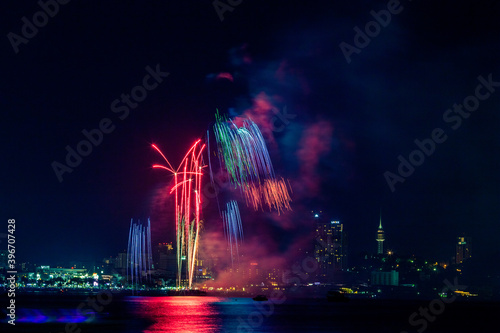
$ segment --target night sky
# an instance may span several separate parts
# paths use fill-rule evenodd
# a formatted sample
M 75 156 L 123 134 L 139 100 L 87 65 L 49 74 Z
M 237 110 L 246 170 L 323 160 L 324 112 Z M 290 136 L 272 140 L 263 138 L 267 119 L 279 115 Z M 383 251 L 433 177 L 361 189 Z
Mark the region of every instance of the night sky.
M 466 119 L 445 121 L 446 111 L 475 93 L 480 77 L 500 82 L 500 3 L 490 0 L 445 1 L 403 0 L 390 22 L 347 59 L 339 45 L 343 42 L 355 46 L 355 26 L 364 31 L 367 23 L 374 20 L 371 11 L 388 10 L 387 1 L 245 1 L 224 13 L 222 22 L 211 1 L 73 1 L 59 5 L 59 11 L 30 38 L 13 48 L 8 33 L 22 36 L 23 16 L 33 23 L 33 15 L 42 9 L 35 1 L 10 1 L 1 4 L 0 30 L 3 35 L 0 45 L 1 175 L 0 197 L 2 219 L 16 218 L 17 260 L 51 265 L 69 260 L 101 260 L 126 248 L 130 219 L 151 217 L 156 240 L 172 239 L 171 201 L 165 199 L 164 190 L 172 183 L 169 175 L 150 167 L 161 160 L 150 145 L 156 143 L 173 163 L 178 165 L 185 151 L 212 126 L 217 108 L 223 114 L 252 117 L 264 132 L 277 174 L 289 179 L 293 189 L 293 212 L 280 215 L 267 212 L 253 213 L 240 201 L 247 247 L 262 249 L 255 255 L 278 258 L 288 256 L 311 230 L 310 210 L 321 209 L 327 217 L 342 221 L 349 235 L 349 256 L 376 251 L 375 236 L 381 208 L 387 247 L 399 253 L 449 260 L 453 256 L 455 237 L 465 232 L 473 239 L 473 256 L 489 261 L 499 256 L 497 250 L 500 216 L 500 133 L 500 83 L 479 90 L 483 94 L 490 93 Z M 396 183 L 392 192 L 383 173 L 398 173 L 399 155 L 407 159 L 416 146 L 414 140 L 430 139 L 435 128 L 441 128 L 447 137 L 404 182 Z M 64 164 L 68 145 L 74 149 L 83 138 L 82 130 L 93 130 L 107 117 L 114 127 L 70 173 L 63 173 L 61 183 L 52 167 L 54 161 Z M 119 101 L 120 113 L 111 104 L 142 83 L 148 71 L 168 72 L 142 101 L 131 107 Z M 206 242 L 220 241 L 221 226 L 215 198 L 210 200 L 204 213 Z M 289 115 L 286 124 L 275 117 L 273 109 Z

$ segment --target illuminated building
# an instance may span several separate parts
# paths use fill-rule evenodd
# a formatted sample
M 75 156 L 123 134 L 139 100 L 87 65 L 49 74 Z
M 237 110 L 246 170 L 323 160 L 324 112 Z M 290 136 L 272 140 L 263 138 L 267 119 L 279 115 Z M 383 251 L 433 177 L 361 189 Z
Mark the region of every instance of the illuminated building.
M 328 220 L 322 216 L 321 212 L 313 215 L 316 225 L 316 237 L 315 242 L 314 255 L 319 265 L 320 271 L 319 269 L 320 276 L 324 278 L 331 277 L 333 273 L 344 270 L 346 265 L 346 250 L 345 246 L 346 240 L 346 236 L 343 228 L 343 224 L 336 220 Z
M 159 258 L 159 266 L 158 264 L 159 269 L 164 270 L 173 274 L 177 271 L 177 262 L 176 260 L 177 258 L 175 254 L 168 254 L 160 253 Z
M 460 236 L 462 237 L 457 237 L 455 264 L 460 264 L 464 262 L 466 260 L 471 257 L 471 239 L 470 237 Z
M 208 267 L 210 260 L 208 260 L 204 259 L 200 254 L 200 256 L 196 261 L 196 270 L 195 275 L 196 279 L 198 282 L 202 282 L 204 280 L 212 280 L 211 271 Z
M 260 273 L 259 266 L 258 262 L 257 262 L 251 261 L 248 268 L 248 281 L 253 284 L 253 283 L 257 284 L 257 283 L 261 282 L 260 279 L 261 278 Z
M 383 243 L 385 240 L 385 234 L 383 229 L 382 227 L 381 216 L 380 214 L 380 219 L 379 226 L 377 232 L 377 240 L 376 238 L 377 244 L 377 254 L 379 254 L 379 255 L 384 253 L 383 250 Z
M 117 257 L 116 257 L 114 265 L 115 269 L 126 269 L 127 267 L 127 252 L 125 251 L 123 252 L 118 253 Z
M 167 279 L 175 279 L 178 267 L 177 260 L 177 256 L 172 244 L 172 241 L 168 243 L 157 243 L 155 246 L 155 268 L 159 270 L 158 273 L 163 277 Z
M 88 278 L 89 274 L 87 269 L 63 268 L 52 268 L 49 266 L 38 266 L 35 271 L 37 279 L 38 280 L 46 281 L 55 278 L 60 277 L 65 280 L 68 280 L 75 277 L 84 278 Z
M 157 253 L 170 254 L 174 253 L 172 242 L 168 243 L 158 243 L 156 247 L 157 249 Z
M 398 286 L 399 284 L 399 272 L 398 272 L 394 270 L 389 271 L 391 272 L 373 271 L 371 274 L 371 284 L 374 285 L 383 285 Z

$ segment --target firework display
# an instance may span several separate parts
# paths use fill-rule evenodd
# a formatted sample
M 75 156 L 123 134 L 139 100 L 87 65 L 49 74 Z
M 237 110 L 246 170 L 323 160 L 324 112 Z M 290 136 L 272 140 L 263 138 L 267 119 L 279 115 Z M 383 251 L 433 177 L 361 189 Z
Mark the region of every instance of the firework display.
M 291 199 L 285 179 L 277 180 L 267 147 L 261 132 L 256 124 L 250 119 L 243 120 L 243 124 L 240 128 L 231 120 L 223 118 L 217 113 L 215 123 L 213 127 L 216 140 L 220 166 L 226 170 L 229 176 L 231 183 L 240 189 L 244 196 L 247 204 L 257 210 L 266 206 L 270 209 L 276 209 L 278 213 L 285 209 L 292 210 L 290 205 Z
M 187 285 L 190 289 L 192 286 L 199 241 L 199 234 L 202 221 L 200 220 L 201 208 L 201 181 L 204 167 L 203 163 L 202 154 L 205 146 L 199 139 L 190 148 L 179 165 L 178 169 L 174 169 L 168 160 L 156 145 L 152 147 L 158 151 L 168 165 L 153 165 L 153 168 L 159 168 L 164 169 L 170 172 L 174 175 L 174 185 L 170 190 L 170 194 L 174 193 L 175 201 L 176 250 L 177 258 L 177 287 L 181 286 L 183 268 L 186 271 Z M 182 261 L 186 261 L 185 265 Z
M 237 202 L 234 200 L 230 200 L 226 205 L 226 209 L 222 213 L 222 217 L 224 229 L 224 232 L 228 242 L 232 261 L 233 263 L 234 257 L 234 253 L 238 259 L 238 241 L 243 239 L 243 232 L 241 218 Z
M 141 285 L 146 282 L 150 282 L 151 276 L 150 274 L 152 266 L 151 232 L 150 222 L 149 218 L 146 226 L 139 221 L 134 223 L 133 218 L 130 225 L 127 255 L 127 281 L 130 277 L 130 282 L 133 288 L 136 289 L 138 285 Z
M 215 151 L 210 151 L 210 131 L 207 131 L 206 141 L 208 146 L 208 163 L 210 174 L 210 180 L 214 186 L 214 167 L 211 155 L 216 155 L 220 165 L 216 170 L 226 173 L 233 188 L 239 190 L 247 205 L 255 210 L 263 209 L 266 207 L 270 210 L 274 209 L 279 213 L 285 210 L 291 210 L 290 184 L 285 179 L 276 177 L 270 156 L 262 134 L 257 125 L 250 119 L 243 120 L 242 126 L 238 127 L 232 120 L 222 117 L 217 112 L 213 131 L 216 141 Z M 192 287 L 199 242 L 199 235 L 202 222 L 200 218 L 202 205 L 201 188 L 203 170 L 206 166 L 203 162 L 203 153 L 205 146 L 199 138 L 187 152 L 178 167 L 174 168 L 162 152 L 155 144 L 151 146 L 165 159 L 166 165 L 154 164 L 153 168 L 163 169 L 173 174 L 174 182 L 168 193 L 175 197 L 175 211 L 177 270 L 177 287 L 185 286 Z M 222 219 L 224 232 L 227 239 L 232 262 L 239 257 L 239 247 L 243 238 L 242 220 L 237 202 L 229 199 L 223 209 L 218 208 Z M 186 283 L 182 282 L 182 272 L 186 272 Z

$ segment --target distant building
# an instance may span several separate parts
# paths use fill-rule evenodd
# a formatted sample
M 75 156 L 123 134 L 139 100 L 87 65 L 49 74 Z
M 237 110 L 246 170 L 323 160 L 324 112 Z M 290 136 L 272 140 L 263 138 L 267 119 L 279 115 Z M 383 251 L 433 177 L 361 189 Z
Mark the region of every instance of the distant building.
M 203 259 L 201 255 L 200 255 L 196 261 L 196 265 L 195 278 L 197 282 L 201 282 L 204 280 L 209 280 L 212 278 L 211 275 L 211 271 L 208 267 L 210 260 L 207 260 Z
M 156 247 L 157 251 L 157 253 L 170 254 L 174 254 L 175 252 L 173 247 L 172 242 L 168 243 L 158 243 Z
M 261 278 L 261 274 L 262 270 L 259 269 L 259 265 L 258 262 L 253 261 L 251 262 L 250 262 L 247 269 L 248 269 L 247 276 L 248 274 L 248 280 L 250 283 L 251 284 L 256 284 L 260 282 Z
M 399 284 L 399 272 L 398 272 L 394 270 L 389 271 L 391 272 L 373 271 L 371 274 L 371 284 L 375 286 L 378 285 L 398 286 Z
M 380 219 L 379 226 L 377 232 L 377 240 L 376 238 L 377 244 L 377 254 L 384 254 L 384 248 L 383 243 L 385 240 L 385 234 L 383 229 L 382 227 L 381 216 L 380 214 Z
M 165 270 L 167 273 L 168 277 L 175 277 L 175 274 L 177 270 L 177 256 L 174 254 L 166 254 L 162 253 L 158 256 L 160 256 L 159 260 L 159 264 L 158 268 L 161 270 Z
M 110 275 L 114 273 L 116 259 L 110 256 L 110 257 L 103 258 L 101 263 L 98 268 L 97 271 L 100 271 L 102 275 L 103 274 Z
M 86 269 L 93 272 L 96 271 L 96 263 L 93 261 L 70 261 L 69 263 L 73 270 L 74 269 Z
M 0 268 L 4 268 L 7 269 L 8 265 L 8 251 L 6 250 L 0 250 Z
M 178 267 L 176 251 L 174 250 L 173 243 L 169 242 L 170 243 L 157 243 L 155 246 L 154 260 L 155 264 L 154 267 L 159 270 L 159 275 L 169 280 L 176 278 L 176 274 Z
M 334 272 L 343 271 L 346 267 L 346 236 L 343 228 L 343 224 L 336 220 L 328 220 L 319 213 L 314 214 L 314 218 L 316 225 L 316 234 L 314 253 L 315 258 L 318 262 L 320 275 L 324 278 L 331 278 Z
M 155 251 L 153 257 L 156 268 L 161 268 L 159 269 L 165 269 L 166 265 L 163 265 L 163 268 L 160 267 L 160 263 L 161 259 L 165 260 L 165 256 L 168 255 L 172 255 L 176 256 L 176 252 L 173 247 L 172 242 L 168 243 L 158 243 L 154 245 Z
M 26 272 L 31 271 L 29 272 L 34 272 L 36 268 L 36 265 L 28 262 L 24 262 L 20 264 L 21 271 Z
M 118 253 L 117 257 L 116 257 L 114 265 L 115 269 L 119 270 L 122 269 L 126 269 L 127 267 L 127 252 L 125 251 L 123 252 Z
M 470 237 L 460 236 L 462 237 L 457 237 L 456 251 L 455 262 L 456 264 L 460 264 L 471 257 L 471 239 Z
M 68 280 L 77 277 L 81 278 L 90 276 L 87 269 L 62 268 L 52 268 L 49 266 L 38 266 L 35 272 L 37 280 L 41 280 L 44 281 L 59 277 L 64 280 Z
M 279 286 L 279 285 L 283 280 L 283 275 L 281 269 L 277 268 L 270 268 L 266 273 L 267 276 L 265 277 L 267 284 L 272 286 L 275 287 Z

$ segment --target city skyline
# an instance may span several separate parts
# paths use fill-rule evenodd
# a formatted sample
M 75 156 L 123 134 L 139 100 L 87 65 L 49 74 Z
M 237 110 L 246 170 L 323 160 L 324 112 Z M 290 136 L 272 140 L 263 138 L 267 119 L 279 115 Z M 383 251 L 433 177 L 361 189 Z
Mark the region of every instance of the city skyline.
M 385 242 L 385 232 L 382 227 L 382 216 L 380 212 L 378 223 L 376 243 L 363 247 L 369 250 L 363 250 L 356 248 L 351 250 L 351 258 L 354 262 L 358 262 L 365 254 L 373 254 L 384 255 L 397 253 L 399 255 L 425 257 L 431 259 L 435 259 L 442 262 L 447 262 L 460 264 L 466 259 L 471 257 L 470 245 L 472 237 L 468 236 L 454 236 L 455 249 L 448 243 L 450 250 L 446 253 L 439 253 L 431 251 L 431 255 L 426 255 L 422 253 L 416 253 L 415 251 L 403 252 L 399 251 L 397 242 L 392 241 L 390 250 L 382 245 L 382 249 L 380 244 Z M 71 256 L 72 260 L 61 260 L 43 259 L 39 261 L 25 260 L 24 262 L 60 267 L 70 262 L 82 262 L 95 263 L 100 262 L 102 258 L 107 258 L 120 255 L 120 249 L 116 249 L 112 251 L 92 257 L 86 256 Z M 312 231 L 309 236 L 310 243 L 319 246 L 315 239 L 318 237 L 318 232 L 317 225 L 321 219 L 330 224 L 335 222 L 335 226 L 340 226 L 344 232 L 340 233 L 345 237 L 344 223 L 327 217 L 336 215 L 329 215 L 322 211 L 311 211 L 312 218 L 311 223 Z M 230 253 L 230 246 L 220 239 L 222 247 L 227 246 L 227 253 L 223 257 L 228 262 L 234 259 Z M 172 239 L 172 237 L 162 237 L 165 235 L 159 235 L 159 237 L 154 237 L 160 240 L 159 244 L 175 244 L 175 240 L 168 243 L 163 242 L 166 239 Z M 123 246 L 123 253 L 127 254 L 127 246 Z M 200 238 L 204 236 L 202 231 Z M 347 255 L 345 252 L 346 260 L 347 262 Z M 264 262 L 267 259 L 263 258 Z M 2 253 L 7 251 L 1 251 Z
M 313 253 L 320 266 L 324 271 L 323 276 L 333 278 L 335 272 L 349 270 L 349 253 L 347 249 L 347 235 L 342 221 L 330 219 L 323 211 L 311 211 L 312 222 L 315 227 L 315 231 L 309 239 L 309 245 L 305 245 L 305 252 L 301 251 L 302 255 Z M 134 248 L 134 243 L 129 240 L 128 251 L 126 247 L 117 253 L 86 260 L 79 258 L 74 258 L 70 261 L 50 262 L 46 260 L 39 262 L 23 262 L 22 265 L 49 266 L 61 268 L 82 268 L 88 267 L 112 260 L 116 268 L 127 269 L 127 261 L 135 266 L 134 261 L 139 262 L 136 258 L 149 255 L 135 250 L 129 251 Z M 471 252 L 472 237 L 467 236 L 457 236 L 455 241 L 456 247 L 454 253 L 450 252 L 444 259 L 439 259 L 436 255 L 426 258 L 430 260 L 438 259 L 447 265 L 452 264 L 461 264 L 466 260 L 472 257 Z M 154 248 L 157 252 L 156 256 L 157 260 L 152 269 L 161 269 L 170 271 L 177 270 L 177 264 L 175 264 L 175 242 L 162 242 L 154 244 Z M 381 252 L 380 241 L 380 232 L 382 223 L 380 214 L 377 232 L 377 237 L 373 251 L 363 252 L 355 251 L 350 256 L 357 265 L 362 256 L 371 255 L 387 256 L 396 255 L 424 257 L 414 253 L 400 253 L 391 249 L 387 249 Z M 229 244 L 220 244 L 227 249 L 221 252 L 224 258 L 218 258 L 228 263 L 229 259 L 237 261 L 236 267 L 238 268 L 239 256 L 232 257 Z M 2 249 L 0 263 L 6 264 L 7 251 Z M 151 243 L 144 248 L 148 253 L 152 253 Z M 211 253 L 200 253 L 201 258 L 207 258 Z M 265 261 L 266 258 L 257 258 L 250 261 Z M 137 232 L 147 232 L 148 228 Z M 130 228 L 130 237 L 134 237 Z M 166 261 L 172 261 L 168 265 Z M 233 262 L 230 266 L 235 267 Z
M 310 244 L 297 254 L 296 261 L 291 267 L 265 265 L 265 257 L 245 262 L 235 258 L 236 264 L 219 266 L 225 260 L 210 253 L 201 253 L 195 264 L 196 270 L 192 287 L 203 290 L 219 290 L 223 288 L 237 292 L 243 292 L 250 287 L 290 287 L 290 282 L 295 280 L 287 277 L 290 273 L 297 274 L 297 262 L 306 262 L 314 259 L 313 269 L 306 269 L 307 280 L 315 285 L 332 285 L 343 286 L 346 293 L 363 286 L 363 279 L 371 286 L 391 286 L 415 289 L 422 280 L 421 274 L 416 281 L 415 273 L 427 271 L 432 275 L 440 276 L 461 275 L 465 272 L 468 279 L 475 276 L 471 268 L 478 265 L 468 266 L 468 261 L 471 257 L 471 238 L 466 236 L 457 237 L 456 255 L 443 262 L 435 262 L 430 258 L 402 255 L 389 250 L 382 254 L 378 253 L 379 248 L 371 254 L 365 254 L 363 262 L 350 265 L 347 239 L 342 221 L 328 219 L 322 211 L 318 212 L 312 211 L 311 218 L 316 227 L 315 237 L 310 240 Z M 143 232 L 141 221 L 131 222 L 130 228 L 131 241 L 127 250 L 101 260 L 82 262 L 75 260 L 68 265 L 57 266 L 43 265 L 35 263 L 18 263 L 21 286 L 25 288 L 41 287 L 50 284 L 63 284 L 67 287 L 78 287 L 73 283 L 90 283 L 89 287 L 102 287 L 101 283 L 114 288 L 124 288 L 137 291 L 147 288 L 191 288 L 185 268 L 179 273 L 176 261 L 175 243 L 160 243 L 148 245 L 148 223 Z M 0 250 L 0 270 L 7 269 L 7 257 Z M 219 276 L 225 276 L 231 279 L 224 281 Z M 146 241 L 145 245 L 140 245 L 141 239 Z M 231 255 L 227 249 L 225 256 Z

